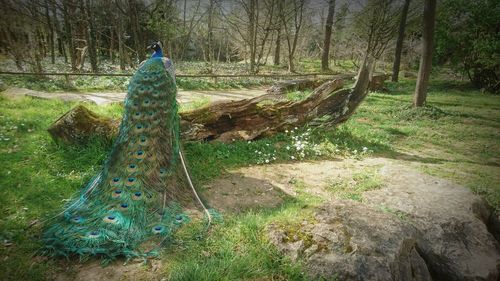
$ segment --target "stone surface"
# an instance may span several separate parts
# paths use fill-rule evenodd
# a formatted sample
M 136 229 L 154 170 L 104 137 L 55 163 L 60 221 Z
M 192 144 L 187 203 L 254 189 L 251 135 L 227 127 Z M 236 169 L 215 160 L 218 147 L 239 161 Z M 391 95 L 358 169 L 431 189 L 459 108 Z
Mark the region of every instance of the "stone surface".
M 381 170 L 382 175 L 386 178 L 386 188 L 365 193 L 364 197 L 369 204 L 377 206 L 383 206 L 401 214 L 408 218 L 409 223 L 414 225 L 424 234 L 419 244 L 422 255 L 427 262 L 436 280 L 497 280 L 499 273 L 497 267 L 500 261 L 499 244 L 488 230 L 487 226 L 489 214 L 488 207 L 482 198 L 471 193 L 469 189 L 439 178 L 424 175 L 403 167 L 386 167 Z M 391 180 L 398 175 L 398 181 Z M 406 182 L 401 186 L 400 181 Z
M 341 280 L 498 280 L 499 276 L 500 252 L 499 245 L 493 234 L 498 235 L 498 215 L 492 212 L 484 200 L 466 188 L 445 180 L 422 174 L 405 166 L 375 159 L 360 162 L 357 166 L 379 166 L 378 174 L 384 178 L 384 188 L 363 193 L 362 203 L 351 201 L 332 201 L 316 210 L 314 219 L 307 223 L 296 226 L 273 224 L 269 227 L 269 237 L 271 242 L 285 254 L 295 259 L 303 259 L 312 278 L 322 276 L 328 280 L 336 276 Z M 335 163 L 322 163 L 321 166 L 335 168 Z M 304 241 L 304 247 L 296 247 L 298 241 Z
M 417 241 L 421 235 L 417 229 L 399 220 L 395 217 L 359 203 L 352 201 L 332 201 L 319 209 L 314 218 L 314 222 L 298 227 L 297 234 L 293 234 L 275 225 L 270 226 L 269 237 L 272 243 L 277 245 L 278 249 L 287 254 L 293 259 L 299 256 L 306 256 L 308 272 L 313 279 L 324 278 L 328 279 L 336 277 L 340 280 L 432 280 L 426 264 L 416 249 Z M 306 237 L 306 246 L 299 247 L 301 240 L 297 237 Z

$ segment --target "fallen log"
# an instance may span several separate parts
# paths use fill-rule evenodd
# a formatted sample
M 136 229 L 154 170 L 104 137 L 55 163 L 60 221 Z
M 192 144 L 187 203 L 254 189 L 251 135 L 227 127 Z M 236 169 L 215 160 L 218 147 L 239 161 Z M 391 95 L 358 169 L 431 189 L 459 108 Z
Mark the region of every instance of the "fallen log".
M 56 142 L 61 142 L 67 144 L 84 144 L 93 138 L 98 138 L 107 141 L 111 141 L 113 137 L 117 135 L 120 121 L 98 115 L 98 114 L 91 111 L 82 105 L 79 105 L 63 115 L 58 119 L 48 128 L 48 132 Z
M 302 126 L 322 116 L 322 122 L 331 125 L 336 125 L 345 121 L 352 115 L 357 107 L 366 96 L 370 80 L 369 73 L 372 63 L 364 63 L 355 86 L 351 89 L 343 89 L 343 79 L 334 79 L 323 84 L 314 90 L 309 97 L 301 101 L 278 101 L 275 94 L 267 94 L 259 97 L 237 101 L 215 103 L 192 111 L 181 113 L 181 135 L 184 140 L 216 140 L 224 142 L 235 140 L 251 140 L 261 137 L 270 136 L 296 126 Z M 56 141 L 62 140 L 66 143 L 80 143 L 86 140 L 85 135 L 91 136 L 103 136 L 109 140 L 117 133 L 118 121 L 102 118 L 86 109 L 84 110 L 79 106 L 62 116 L 49 128 L 49 132 Z M 79 118 L 74 116 L 89 115 L 89 118 Z M 77 123 L 71 120 L 79 120 Z

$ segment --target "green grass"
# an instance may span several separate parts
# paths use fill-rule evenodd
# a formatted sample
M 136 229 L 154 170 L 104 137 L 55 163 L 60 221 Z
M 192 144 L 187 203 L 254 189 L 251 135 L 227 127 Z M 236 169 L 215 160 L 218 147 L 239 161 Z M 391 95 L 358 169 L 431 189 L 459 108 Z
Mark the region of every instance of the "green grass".
M 326 189 L 336 198 L 343 199 L 348 199 L 358 201 L 362 201 L 362 192 L 378 189 L 383 186 L 383 180 L 374 168 L 372 168 L 354 172 L 351 178 L 345 177 L 332 180 L 328 185 Z
M 376 156 L 398 159 L 427 173 L 448 179 L 467 186 L 484 197 L 496 208 L 500 209 L 500 97 L 473 90 L 464 84 L 445 81 L 432 81 L 428 98 L 428 108 L 414 109 L 407 105 L 411 103 L 414 81 L 404 80 L 398 84 L 388 83 L 389 93 L 371 93 L 349 121 L 335 129 L 321 128 L 302 128 L 270 138 L 249 142 L 237 141 L 227 144 L 194 142 L 185 144 L 185 152 L 194 177 L 199 185 L 223 174 L 226 169 L 271 162 L 291 162 L 305 160 Z M 0 280 L 44 280 L 76 263 L 36 258 L 41 230 L 40 223 L 28 228 L 32 221 L 45 219 L 58 210 L 100 167 L 109 149 L 109 145 L 95 141 L 85 147 L 58 146 L 48 136 L 46 129 L 51 123 L 76 104 L 26 98 L 18 100 L 11 100 L 0 97 L 0 161 L 4 167 L 0 171 L 0 211 L 4 218 L 0 222 Z M 272 222 L 284 222 L 291 225 L 309 216 L 312 207 L 321 203 L 323 199 L 311 196 L 296 182 L 298 196 L 286 199 L 281 207 L 228 216 L 201 241 L 193 238 L 201 226 L 196 223 L 179 231 L 176 242 L 163 254 L 164 267 L 160 275 L 173 280 L 304 280 L 302 266 L 279 255 L 266 239 L 264 233 L 266 225 Z M 331 184 L 343 193 L 342 198 L 359 200 L 361 192 L 380 187 L 381 182 L 371 170 L 353 172 L 353 180 L 346 184 Z M 111 117 L 119 117 L 123 109 L 120 105 L 102 107 L 91 106 L 92 110 Z M 308 144 L 298 149 L 297 139 Z M 295 99 L 302 99 L 301 95 L 292 95 Z M 206 104 L 202 100 L 196 106 Z

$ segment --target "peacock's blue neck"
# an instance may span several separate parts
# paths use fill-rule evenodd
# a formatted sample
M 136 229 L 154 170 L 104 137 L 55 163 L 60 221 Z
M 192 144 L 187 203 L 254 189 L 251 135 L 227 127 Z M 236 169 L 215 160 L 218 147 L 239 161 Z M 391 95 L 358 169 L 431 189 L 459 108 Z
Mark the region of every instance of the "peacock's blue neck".
M 163 54 L 161 48 L 160 50 L 156 50 L 152 55 L 151 58 L 159 58 L 163 57 Z

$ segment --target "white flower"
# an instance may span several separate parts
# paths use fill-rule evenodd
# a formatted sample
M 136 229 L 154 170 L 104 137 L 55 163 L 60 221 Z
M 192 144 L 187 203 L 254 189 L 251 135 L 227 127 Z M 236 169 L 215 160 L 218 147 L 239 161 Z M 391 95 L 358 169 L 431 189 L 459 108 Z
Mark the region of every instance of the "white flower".
M 266 158 L 265 163 L 269 163 L 269 160 L 267 159 Z
M 293 129 L 297 130 L 299 128 L 296 127 Z
M 261 152 L 260 150 L 258 153 L 259 155 L 263 153 Z
M 294 159 L 296 158 L 293 156 L 291 156 L 292 161 Z
M 363 149 L 363 153 L 364 152 L 368 151 L 368 148 L 367 147 L 363 147 L 362 151 Z
M 285 129 L 285 133 L 288 133 L 290 131 L 286 130 Z
M 249 144 L 252 142 L 250 141 L 246 142 Z
M 287 146 L 286 149 L 289 150 L 290 150 L 290 146 Z
M 270 146 L 271 145 L 267 143 L 266 146 Z

